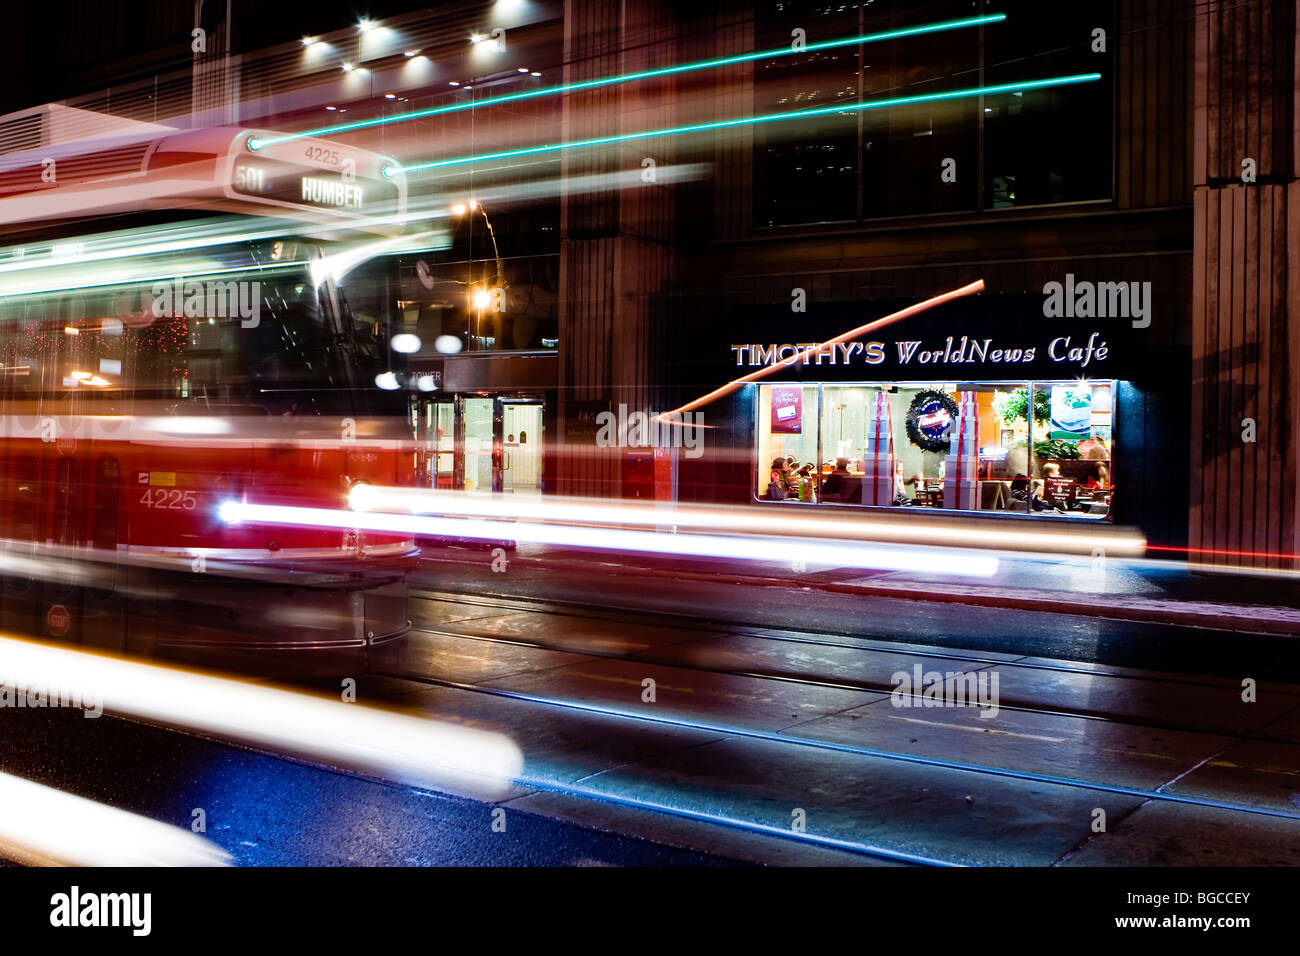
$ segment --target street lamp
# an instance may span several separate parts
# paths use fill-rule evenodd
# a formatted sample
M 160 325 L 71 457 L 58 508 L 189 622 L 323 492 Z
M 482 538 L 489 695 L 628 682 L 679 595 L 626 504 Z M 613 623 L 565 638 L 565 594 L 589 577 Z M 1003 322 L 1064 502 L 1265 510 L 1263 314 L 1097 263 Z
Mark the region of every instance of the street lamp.
M 451 206 L 451 212 L 458 218 L 464 216 L 467 212 L 476 211 L 481 214 L 488 230 L 493 247 L 497 271 L 497 287 L 504 288 L 504 267 L 501 259 L 493 226 L 489 217 L 481 203 L 474 199 L 470 199 L 463 203 L 456 203 Z
M 496 288 L 504 295 L 505 284 L 504 273 L 504 265 L 500 255 L 493 225 L 483 205 L 472 198 L 462 203 L 456 203 L 451 206 L 451 212 L 455 217 L 460 218 L 471 212 L 478 212 L 486 224 L 493 247 L 496 270 Z M 486 289 L 471 287 L 471 301 L 478 313 L 477 331 L 481 339 L 482 319 L 483 312 L 492 304 L 492 296 Z M 473 248 L 471 242 L 470 257 L 471 282 L 473 278 Z

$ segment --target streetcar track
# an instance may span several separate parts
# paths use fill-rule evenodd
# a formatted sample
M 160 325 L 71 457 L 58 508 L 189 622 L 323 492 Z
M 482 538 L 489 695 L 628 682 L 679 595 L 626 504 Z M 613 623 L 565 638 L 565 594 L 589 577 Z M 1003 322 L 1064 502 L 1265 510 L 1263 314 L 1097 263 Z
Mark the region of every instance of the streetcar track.
M 612 793 L 578 785 L 538 781 L 520 781 L 535 791 L 572 795 L 598 802 L 661 813 L 797 842 L 915 865 L 938 867 L 962 867 L 966 864 L 922 856 L 888 848 L 752 821 L 629 796 Z
M 543 696 L 524 692 L 432 677 L 405 674 L 381 673 L 386 677 L 540 705 L 636 722 L 653 724 L 720 736 L 724 739 L 738 737 L 810 749 L 893 761 L 921 766 L 1100 792 L 1152 801 L 1159 801 L 1241 813 L 1300 821 L 1300 814 L 1267 808 L 1149 789 L 964 762 L 796 736 L 770 731 L 715 724 L 687 718 L 630 711 L 606 706 Z
M 486 598 L 423 590 L 412 592 L 412 597 L 432 603 L 456 604 L 487 608 L 506 613 L 526 612 L 556 617 L 569 616 L 612 623 L 627 622 L 655 627 L 681 627 L 689 630 L 818 647 L 904 654 L 974 663 L 982 663 L 1089 676 L 1156 682 L 1197 687 L 1217 688 L 1234 686 L 1230 679 L 1213 680 L 1217 675 L 1200 675 L 1172 672 L 1123 673 L 1111 670 L 1099 670 L 1027 660 L 1031 655 L 1018 658 L 991 657 L 963 648 L 948 649 L 868 637 L 857 639 L 868 643 L 828 640 L 821 636 L 801 637 L 790 634 L 772 634 L 756 633 L 748 629 L 789 630 L 758 625 L 741 625 L 689 615 L 678 615 L 657 611 L 626 611 L 561 600 L 545 601 L 492 595 Z M 1278 691 L 1288 696 L 1300 696 L 1299 689 Z M 635 620 L 639 617 L 668 619 L 661 622 Z M 466 623 L 477 618 L 467 618 L 450 624 Z M 828 632 L 807 631 L 811 635 L 822 635 Z M 536 645 L 544 649 L 557 650 L 563 649 Z M 475 638 L 480 635 L 456 635 Z M 1285 684 L 1278 680 L 1269 684 Z
M 753 634 L 747 628 L 685 615 L 608 609 L 566 601 L 546 602 L 493 595 L 464 597 L 444 592 L 422 591 L 412 595 L 429 603 L 482 608 L 494 616 L 504 613 L 541 614 L 553 619 L 568 617 L 616 627 L 627 623 L 685 630 L 691 634 L 688 639 L 625 653 L 560 646 L 519 637 L 464 633 L 455 627 L 473 627 L 473 617 L 415 629 L 417 633 L 558 653 L 830 689 L 877 693 L 893 692 L 893 686 L 712 666 L 668 659 L 662 651 L 694 643 L 710 633 L 821 647 L 951 660 L 984 668 L 1002 666 L 1120 680 L 1144 680 L 1203 688 L 1221 688 L 1224 684 L 1211 680 L 1101 671 L 1056 664 L 1022 663 L 1022 659 L 991 658 L 966 651 L 947 653 L 864 639 L 861 643 L 790 634 Z M 623 721 L 670 727 L 714 736 L 708 743 L 739 738 L 931 768 L 1101 793 L 1141 800 L 1139 806 L 1161 802 L 1255 816 L 1300 820 L 1300 814 L 1225 800 L 1171 793 L 1165 789 L 1186 774 L 1181 774 L 1152 789 L 826 741 L 785 733 L 731 726 L 688 717 L 665 716 L 507 689 L 413 674 L 389 674 L 398 679 Z M 690 819 L 900 862 L 934 866 L 962 864 L 917 856 L 884 847 L 804 833 L 799 835 L 785 828 L 614 793 L 589 786 L 520 779 L 521 786 Z M 1199 730 L 1114 714 L 1051 710 L 1036 706 L 1000 703 L 1000 707 L 1011 711 L 1228 737 L 1233 745 L 1244 740 L 1283 742 L 1264 735 L 1264 727 L 1246 733 Z M 1268 720 L 1265 727 L 1287 716 L 1289 709 Z M 608 767 L 583 779 L 599 777 Z M 625 769 L 635 772 L 635 762 Z
M 607 660 L 614 660 L 728 676 L 775 681 L 822 689 L 891 694 L 898 688 L 891 685 L 861 681 L 839 681 L 763 671 L 733 669 L 652 656 L 659 648 L 625 654 L 595 650 L 582 650 L 515 637 L 465 633 L 460 631 L 422 626 L 412 629 L 412 633 L 436 637 L 440 636 Z M 1014 703 L 999 699 L 999 709 L 1014 712 L 1095 721 L 1139 728 L 1232 737 L 1240 741 L 1246 740 L 1285 744 L 1295 742 L 1267 735 L 1267 726 L 1286 717 L 1290 710 L 1277 714 L 1262 726 L 1248 731 L 1198 729 L 1171 722 L 1160 722 L 1147 717 L 1093 711 L 1052 709 L 1029 703 Z M 1035 668 L 1013 661 L 986 661 L 976 658 L 952 657 L 946 659 L 997 666 Z M 888 653 L 910 654 L 910 651 L 895 651 L 873 648 L 855 648 L 851 648 Z M 1090 676 L 1105 676 L 1120 679 L 1133 679 L 1123 675 L 1099 675 L 1088 672 L 1075 672 Z M 677 647 L 695 642 L 691 640 L 659 647 Z M 987 668 L 976 668 L 967 672 L 974 674 Z M 505 674 L 500 679 L 517 675 Z

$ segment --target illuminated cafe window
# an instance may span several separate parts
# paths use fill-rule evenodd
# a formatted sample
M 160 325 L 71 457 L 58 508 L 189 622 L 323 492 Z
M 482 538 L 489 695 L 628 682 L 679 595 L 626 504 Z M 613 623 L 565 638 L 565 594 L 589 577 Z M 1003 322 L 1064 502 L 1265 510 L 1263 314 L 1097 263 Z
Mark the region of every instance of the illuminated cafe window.
M 815 386 L 777 385 L 762 387 L 759 392 L 758 496 L 766 500 L 811 503 L 816 500 L 816 478 L 818 451 L 819 388 Z
M 1111 519 L 1114 382 L 1077 380 L 1057 382 L 763 385 L 758 389 L 755 497 L 762 502 L 1000 512 L 1083 520 Z

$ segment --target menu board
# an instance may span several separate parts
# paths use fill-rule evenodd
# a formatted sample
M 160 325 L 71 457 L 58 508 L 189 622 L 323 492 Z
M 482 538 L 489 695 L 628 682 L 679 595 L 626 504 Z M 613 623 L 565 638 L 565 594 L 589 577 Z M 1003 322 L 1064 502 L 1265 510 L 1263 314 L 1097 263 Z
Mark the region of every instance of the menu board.
M 1075 481 L 1069 479 L 1049 477 L 1045 479 L 1044 497 L 1050 502 L 1060 505 L 1067 504 L 1073 501 L 1076 497 L 1077 485 Z

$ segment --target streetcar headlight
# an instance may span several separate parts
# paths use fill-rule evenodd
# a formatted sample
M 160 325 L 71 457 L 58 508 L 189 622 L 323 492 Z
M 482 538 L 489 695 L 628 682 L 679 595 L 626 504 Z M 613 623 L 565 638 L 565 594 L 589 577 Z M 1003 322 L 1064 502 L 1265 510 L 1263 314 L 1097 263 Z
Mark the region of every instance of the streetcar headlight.
M 378 496 L 374 487 L 365 481 L 359 481 L 352 484 L 347 493 L 347 504 L 351 510 L 361 512 L 368 511 L 374 507 Z

